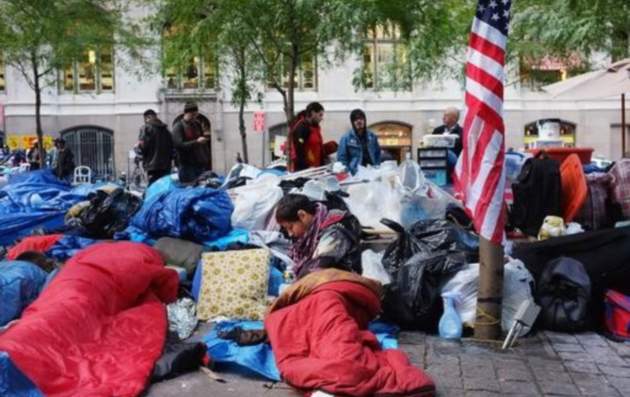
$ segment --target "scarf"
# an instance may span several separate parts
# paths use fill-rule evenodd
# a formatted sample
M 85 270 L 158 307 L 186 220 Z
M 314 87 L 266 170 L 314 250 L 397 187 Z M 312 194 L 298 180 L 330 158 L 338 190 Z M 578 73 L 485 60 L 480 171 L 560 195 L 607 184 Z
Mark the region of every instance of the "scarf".
M 313 221 L 307 230 L 304 235 L 295 240 L 290 249 L 289 255 L 293 260 L 295 265 L 293 270 L 295 274 L 299 274 L 300 270 L 306 261 L 308 261 L 312 256 L 319 242 L 321 236 L 322 226 L 328 215 L 328 209 L 322 204 L 318 202 L 316 211 L 314 215 Z

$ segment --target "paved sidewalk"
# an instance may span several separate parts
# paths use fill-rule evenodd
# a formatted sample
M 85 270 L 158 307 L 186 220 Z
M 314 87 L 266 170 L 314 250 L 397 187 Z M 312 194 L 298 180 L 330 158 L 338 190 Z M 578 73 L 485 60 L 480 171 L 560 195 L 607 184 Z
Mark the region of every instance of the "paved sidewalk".
M 461 342 L 448 342 L 434 336 L 427 336 L 421 333 L 402 332 L 399 339 L 401 348 L 407 353 L 414 364 L 426 370 L 435 380 L 439 396 L 467 397 L 486 396 L 574 396 L 621 397 L 630 396 L 630 345 L 612 342 L 595 333 L 588 333 L 573 335 L 548 332 L 542 332 L 532 337 L 521 339 L 516 347 L 506 352 L 501 351 L 496 344 L 474 342 L 468 339 Z M 296 396 L 301 395 L 283 384 L 276 384 L 260 379 L 252 379 L 237 375 L 223 374 L 227 382 L 221 383 L 211 380 L 199 371 L 173 380 L 153 385 L 146 395 L 150 397 L 245 396 Z

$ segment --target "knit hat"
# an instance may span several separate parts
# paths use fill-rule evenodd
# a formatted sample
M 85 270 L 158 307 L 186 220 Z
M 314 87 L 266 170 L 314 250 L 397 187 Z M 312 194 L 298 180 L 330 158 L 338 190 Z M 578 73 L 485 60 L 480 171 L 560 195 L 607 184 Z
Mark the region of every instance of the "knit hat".
M 184 113 L 198 112 L 198 107 L 196 103 L 194 102 L 187 102 L 184 107 Z
M 361 119 L 366 120 L 366 116 L 364 112 L 360 109 L 355 109 L 350 113 L 350 117 L 351 123 L 354 123 L 354 121 L 361 118 Z

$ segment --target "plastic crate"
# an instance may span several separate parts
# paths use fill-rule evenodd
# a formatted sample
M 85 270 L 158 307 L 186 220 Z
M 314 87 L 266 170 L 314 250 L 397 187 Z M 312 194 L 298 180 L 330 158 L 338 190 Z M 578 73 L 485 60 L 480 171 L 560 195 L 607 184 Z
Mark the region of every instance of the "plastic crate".
M 448 167 L 448 163 L 447 159 L 439 158 L 422 158 L 418 160 L 418 162 L 421 168 L 446 168 Z
M 546 148 L 544 149 L 531 149 L 528 151 L 535 156 L 542 151 L 546 152 L 550 158 L 557 160 L 561 163 L 570 155 L 575 153 L 579 157 L 582 164 L 590 164 L 592 154 L 594 150 L 593 148 Z
M 418 159 L 433 158 L 442 158 L 446 159 L 448 156 L 448 149 L 444 148 L 418 148 L 417 153 L 417 155 Z
M 424 177 L 439 186 L 443 186 L 447 185 L 448 181 L 447 174 L 447 169 L 423 169 Z

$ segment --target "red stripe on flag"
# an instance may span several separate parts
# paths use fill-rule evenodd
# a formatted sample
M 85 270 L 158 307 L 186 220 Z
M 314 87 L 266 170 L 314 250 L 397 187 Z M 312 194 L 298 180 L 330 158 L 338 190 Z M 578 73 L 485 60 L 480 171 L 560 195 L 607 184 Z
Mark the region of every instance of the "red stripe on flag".
M 473 32 L 472 31 L 470 35 L 469 46 L 489 57 L 495 60 L 498 64 L 505 65 L 505 51 L 500 47 L 486 40 L 481 36 Z
M 473 79 L 482 85 L 487 89 L 492 92 L 498 97 L 503 98 L 503 86 L 502 82 L 498 81 L 494 76 L 488 73 L 484 70 L 470 63 L 467 63 L 466 68 L 466 76 Z

